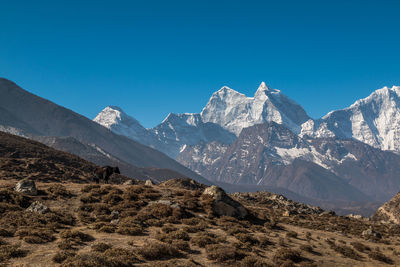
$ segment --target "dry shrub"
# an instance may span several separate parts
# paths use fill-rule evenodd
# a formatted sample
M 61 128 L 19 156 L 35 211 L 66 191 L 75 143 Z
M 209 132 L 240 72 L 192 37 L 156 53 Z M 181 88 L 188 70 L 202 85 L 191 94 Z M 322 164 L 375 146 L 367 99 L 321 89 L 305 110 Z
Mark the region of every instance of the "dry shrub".
M 368 253 L 368 257 L 375 260 L 383 262 L 389 264 L 393 264 L 393 260 L 388 257 L 379 251 L 377 250 L 373 250 Z
M 0 246 L 0 262 L 3 262 L 12 258 L 25 257 L 29 251 L 21 249 L 19 245 L 10 245 L 4 242 Z
M 179 240 L 172 240 L 171 245 L 176 248 L 182 251 L 187 252 L 191 252 L 190 246 L 188 241 L 177 239 Z
M 355 250 L 348 246 L 344 245 L 338 245 L 333 242 L 329 244 L 331 248 L 338 253 L 342 254 L 344 256 L 358 261 L 362 260 L 362 256 L 355 251 Z
M 172 231 L 176 231 L 179 229 L 174 226 L 170 225 L 165 225 L 161 228 L 162 232 L 167 233 L 174 232 Z
M 225 230 L 228 234 L 233 236 L 234 235 L 241 233 L 248 233 L 248 230 L 240 225 L 234 225 L 233 227 L 229 227 L 225 228 Z
M 182 256 L 178 249 L 173 246 L 169 244 L 157 242 L 150 242 L 148 245 L 137 250 L 137 253 L 147 260 L 159 260 L 173 258 Z
M 29 207 L 29 206 L 32 201 L 31 197 L 28 196 L 14 191 L 14 190 L 10 188 L 5 188 L 7 189 L 0 189 L 0 202 L 8 204 L 15 205 L 22 208 L 26 208 Z M 6 207 L 5 205 L 3 208 Z
M 297 232 L 293 231 L 290 231 L 286 233 L 286 237 L 289 238 L 297 238 L 298 235 Z
M 206 247 L 206 245 L 212 244 L 216 244 L 218 243 L 215 235 L 207 232 L 202 232 L 197 234 L 191 238 L 191 243 L 198 246 L 202 248 Z
M 95 239 L 90 235 L 77 230 L 65 230 L 59 234 L 62 239 L 58 246 L 61 249 L 73 249 L 78 245 L 83 245 L 87 242 L 91 242 Z
M 55 238 L 52 231 L 45 229 L 24 228 L 17 231 L 16 234 L 21 239 L 28 243 L 35 244 L 47 243 L 52 241 L 56 239 Z
M 127 218 L 123 218 L 120 223 L 116 232 L 122 235 L 130 235 L 132 236 L 139 235 L 143 234 L 144 231 L 142 226 L 141 225 L 137 223 L 136 219 L 132 217 L 125 217 Z
M 245 256 L 245 254 L 241 252 L 236 248 L 232 246 L 228 245 L 214 244 L 209 244 L 211 245 L 206 245 L 206 250 L 207 258 L 218 262 L 237 261 L 243 259 Z
M 96 184 L 91 184 L 89 185 L 85 185 L 81 190 L 81 192 L 90 192 L 94 189 L 100 189 L 101 186 Z
M 259 235 L 257 242 L 258 242 L 258 246 L 262 248 L 266 248 L 266 247 L 274 244 L 274 243 L 270 241 L 268 237 L 264 235 L 260 236 Z
M 365 250 L 369 251 L 371 250 L 369 246 L 366 245 L 359 242 L 352 242 L 350 243 L 357 251 L 362 252 L 367 251 Z
M 50 185 L 46 190 L 47 193 L 49 198 L 52 199 L 56 199 L 60 197 L 63 198 L 70 198 L 74 195 L 71 192 L 66 189 L 66 187 L 60 184 L 52 184 L 54 185 Z
M 98 232 L 110 233 L 114 233 L 117 227 L 115 225 L 111 225 L 107 224 L 109 225 L 104 225 L 98 229 Z
M 68 251 L 66 251 L 62 250 L 64 251 L 59 251 L 52 257 L 52 261 L 59 264 L 65 261 L 67 258 L 72 257 L 76 255 L 75 253 Z
M 250 255 L 252 256 L 247 256 L 240 262 L 240 266 L 247 267 L 271 267 L 274 266 L 270 264 L 264 259 L 259 256 Z
M 109 249 L 102 253 L 94 252 L 82 254 L 77 255 L 73 257 L 68 257 L 61 266 L 68 267 L 102 267 L 127 267 L 132 266 L 136 263 L 138 263 L 138 261 L 134 254 L 130 251 L 125 250 L 121 249 Z
M 3 237 L 10 237 L 14 236 L 15 230 L 11 229 L 7 229 L 0 227 L 0 236 Z
M 310 245 L 301 245 L 299 248 L 304 251 L 311 253 L 315 253 L 312 246 Z
M 279 248 L 275 253 L 273 259 L 274 263 L 279 264 L 289 260 L 289 261 L 297 263 L 303 261 L 304 259 L 301 255 L 299 251 L 288 248 Z
M 102 242 L 95 244 L 91 246 L 91 249 L 94 251 L 99 252 L 103 252 L 112 247 L 112 245 L 105 243 Z
M 240 242 L 245 243 L 248 245 L 252 245 L 256 244 L 258 240 L 255 238 L 250 234 L 243 233 L 239 233 L 234 235 Z

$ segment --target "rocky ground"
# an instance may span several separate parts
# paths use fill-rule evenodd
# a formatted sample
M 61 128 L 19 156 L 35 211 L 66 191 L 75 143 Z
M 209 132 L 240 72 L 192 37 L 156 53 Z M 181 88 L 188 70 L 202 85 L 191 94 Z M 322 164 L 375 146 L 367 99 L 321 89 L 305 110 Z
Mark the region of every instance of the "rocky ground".
M 95 165 L 70 154 L 54 150 L 32 141 L 7 135 L 1 138 L 0 147 L 0 266 L 229 266 L 369 266 L 400 265 L 400 225 L 388 222 L 383 218 L 367 219 L 360 216 L 339 216 L 319 208 L 295 202 L 282 196 L 265 192 L 227 194 L 216 186 L 209 187 L 189 179 L 174 179 L 158 184 L 136 180 L 120 175 L 112 175 L 110 184 L 94 184 L 91 180 Z M 391 209 L 395 209 L 395 205 L 390 205 Z
M 14 188 L 18 180 L 2 180 L 0 194 L 0 263 L 7 266 L 114 266 L 285 266 L 379 266 L 400 264 L 400 227 L 393 224 L 380 224 L 364 218 L 337 216 L 331 212 L 293 202 L 281 196 L 264 192 L 228 195 L 214 187 L 208 188 L 191 180 L 170 180 L 156 186 L 137 181 L 134 185 L 99 185 L 83 183 L 36 183 L 36 192 L 16 192 Z

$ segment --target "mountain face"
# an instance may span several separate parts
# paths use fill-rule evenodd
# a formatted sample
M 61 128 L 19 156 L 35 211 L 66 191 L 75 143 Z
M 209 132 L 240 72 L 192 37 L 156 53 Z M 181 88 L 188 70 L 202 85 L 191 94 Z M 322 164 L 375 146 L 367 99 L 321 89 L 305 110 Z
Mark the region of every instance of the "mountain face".
M 225 144 L 230 144 L 234 142 L 242 129 L 260 123 L 272 121 L 285 125 L 293 131 L 299 133 L 301 129 L 301 124 L 310 119 L 304 110 L 297 104 L 284 95 L 278 90 L 268 88 L 263 81 L 253 97 L 248 97 L 225 86 L 213 94 L 208 103 L 200 114 L 191 113 L 179 114 L 170 113 L 164 121 L 152 129 L 146 129 L 135 119 L 124 113 L 120 108 L 113 106 L 107 107 L 96 116 L 94 121 L 109 129 L 115 133 L 128 137 L 138 142 L 155 148 L 165 153 L 171 157 L 176 158 L 185 145 L 195 145 L 199 143 L 209 143 L 214 141 Z
M 378 221 L 386 223 L 389 223 L 400 224 L 400 193 L 398 193 L 389 201 L 380 207 L 378 209 L 374 215 L 373 214 L 372 218 L 374 221 Z
M 253 125 L 272 121 L 284 125 L 296 133 L 300 132 L 300 125 L 310 119 L 302 107 L 276 89 L 270 89 L 263 81 L 253 97 L 248 97 L 240 93 L 225 86 L 218 91 L 214 93 L 205 107 L 201 112 L 201 116 L 204 122 L 213 122 L 234 133 L 238 136 L 242 129 Z
M 342 110 L 332 111 L 322 118 L 316 121 L 310 120 L 302 125 L 301 135 L 308 135 L 314 137 L 330 137 L 334 136 L 340 138 L 353 138 L 362 142 L 383 150 L 390 150 L 400 152 L 400 86 L 394 86 L 391 88 L 385 87 L 374 92 L 369 96 L 363 99 L 358 100 L 354 104 L 347 108 Z
M 354 140 L 342 140 L 333 138 L 315 139 L 308 137 L 300 137 L 282 125 L 272 122 L 256 125 L 243 129 L 237 140 L 229 146 L 216 143 L 206 144 L 202 143 L 195 146 L 187 146 L 178 157 L 178 161 L 207 178 L 220 182 L 235 184 L 250 184 L 286 188 L 302 196 L 325 200 L 363 201 L 367 198 L 385 202 L 400 190 L 400 181 L 397 171 L 400 167 L 400 157 L 390 152 L 385 152 Z
M 224 129 L 219 125 L 212 123 L 204 123 L 199 114 L 178 114 L 170 113 L 164 121 L 152 129 L 145 129 L 137 120 L 123 112 L 121 108 L 114 106 L 108 106 L 95 117 L 94 121 L 116 133 L 127 137 L 138 142 L 152 147 L 167 154 L 172 158 L 176 158 L 182 148 L 186 145 L 194 145 L 200 142 L 210 142 L 215 141 L 230 144 L 236 139 L 235 135 Z
M 0 125 L 5 125 L 4 128 L 10 127 L 17 128 L 19 124 L 24 128 L 20 131 L 36 136 L 71 137 L 86 145 L 92 146 L 125 162 L 133 167 L 149 167 L 165 169 L 171 169 L 182 174 L 182 175 L 196 179 L 204 183 L 209 184 L 207 180 L 196 174 L 159 151 L 138 143 L 126 137 L 116 134 L 96 123 L 72 111 L 57 105 L 49 101 L 34 95 L 24 90 L 11 81 L 4 79 L 0 79 L 0 108 L 13 116 L 16 120 L 10 121 L 12 117 L 6 116 L 0 116 Z

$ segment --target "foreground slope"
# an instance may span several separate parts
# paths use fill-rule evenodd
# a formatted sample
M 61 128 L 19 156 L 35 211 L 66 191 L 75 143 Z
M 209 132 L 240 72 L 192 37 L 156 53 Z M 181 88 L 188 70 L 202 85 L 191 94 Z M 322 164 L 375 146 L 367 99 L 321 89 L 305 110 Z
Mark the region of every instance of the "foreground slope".
M 212 200 L 203 194 L 205 186 L 186 180 L 171 180 L 160 185 L 148 186 L 139 183 L 131 186 L 64 183 L 37 183 L 39 195 L 29 196 L 14 192 L 12 188 L 16 182 L 12 180 L 0 180 L 0 206 L 2 210 L 0 218 L 0 264 L 15 266 L 150 266 L 348 266 L 387 266 L 400 264 L 400 251 L 397 245 L 400 240 L 398 236 L 399 228 L 382 225 L 360 218 L 343 217 L 291 201 L 281 196 L 264 192 L 235 194 L 231 196 L 242 204 L 251 215 L 243 219 L 219 215 L 214 212 Z M 46 213 L 31 212 L 24 209 L 36 201 L 50 208 Z M 382 237 L 362 233 L 371 228 Z
M 384 224 L 360 217 L 337 216 L 331 212 L 325 212 L 319 208 L 295 202 L 282 196 L 266 192 L 248 193 L 236 193 L 229 196 L 216 187 L 209 187 L 189 179 L 176 179 L 149 186 L 138 180 L 132 180 L 131 185 L 87 183 L 94 165 L 68 153 L 57 151 L 37 142 L 0 132 L 0 160 L 1 168 L 0 183 L 0 265 L 6 266 L 185 266 L 380 266 L 400 264 L 399 236 L 400 226 Z M 36 182 L 37 194 L 29 195 L 14 190 L 15 185 L 22 177 Z M 234 212 L 240 208 L 241 213 Z
M 24 90 L 11 81 L 4 79 L 0 79 L 0 107 L 17 118 L 19 124 L 24 123 L 23 131 L 33 135 L 63 137 L 72 137 L 85 144 L 89 145 L 93 145 L 133 166 L 142 167 L 169 168 L 186 176 L 207 183 L 209 182 L 159 151 L 138 143 L 130 139 L 113 133 L 107 129 L 92 121 L 72 111 L 57 105 L 49 101 L 34 95 Z M 0 123 L 4 127 L 15 127 L 14 121 L 7 121 L 2 117 Z

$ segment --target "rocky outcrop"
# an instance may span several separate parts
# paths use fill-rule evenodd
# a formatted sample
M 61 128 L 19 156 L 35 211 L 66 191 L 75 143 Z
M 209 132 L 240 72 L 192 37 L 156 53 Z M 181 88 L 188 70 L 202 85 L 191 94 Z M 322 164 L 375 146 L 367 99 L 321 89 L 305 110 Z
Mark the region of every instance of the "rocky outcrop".
M 203 193 L 203 195 L 208 195 L 212 197 L 214 201 L 212 208 L 214 213 L 219 216 L 229 216 L 239 218 L 245 218 L 248 214 L 247 209 L 238 202 L 234 200 L 226 194 L 224 190 L 219 187 L 215 186 L 211 186 L 206 188 Z
M 372 217 L 372 220 L 381 222 L 388 223 L 400 224 L 400 193 L 396 195 L 389 201 L 379 208 L 376 212 Z
M 302 203 L 296 202 L 285 197 L 283 195 L 275 194 L 269 192 L 261 191 L 263 192 L 245 193 L 236 193 L 232 194 L 233 197 L 241 202 L 246 204 L 253 205 L 256 203 L 259 205 L 272 207 L 276 210 L 282 210 L 282 216 L 287 217 L 294 215 L 301 214 L 313 214 L 317 215 L 321 214 L 325 211 L 319 207 L 308 205 Z
M 42 203 L 38 201 L 34 201 L 26 210 L 26 211 L 39 213 L 42 214 L 43 214 L 50 211 L 48 207 Z
M 36 186 L 34 181 L 26 179 L 23 179 L 16 184 L 15 188 L 14 188 L 16 192 L 23 193 L 34 196 L 35 195 L 37 195 L 37 191 Z

